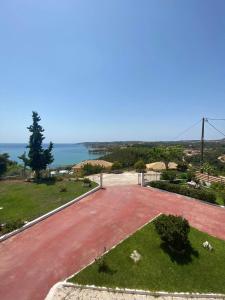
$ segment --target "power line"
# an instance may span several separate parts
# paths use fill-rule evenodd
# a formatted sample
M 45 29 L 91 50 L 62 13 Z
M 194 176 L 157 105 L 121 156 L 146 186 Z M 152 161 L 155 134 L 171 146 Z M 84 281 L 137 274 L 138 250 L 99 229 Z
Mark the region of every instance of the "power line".
M 219 119 L 209 118 L 205 118 L 208 120 L 221 121 L 225 121 L 225 119 Z
M 198 121 L 186 129 L 176 136 L 173 140 L 176 140 L 177 139 L 182 135 L 186 133 L 201 122 L 201 120 Z
M 225 138 L 225 134 L 221 131 L 218 129 L 212 124 L 208 121 L 210 119 L 206 119 L 206 122 L 213 128 L 218 132 L 224 136 Z

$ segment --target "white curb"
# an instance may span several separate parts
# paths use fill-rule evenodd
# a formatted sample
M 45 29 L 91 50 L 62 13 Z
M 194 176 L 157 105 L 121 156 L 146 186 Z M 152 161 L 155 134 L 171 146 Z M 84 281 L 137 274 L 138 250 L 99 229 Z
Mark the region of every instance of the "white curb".
M 67 203 L 45 214 L 27 223 L 23 226 L 22 227 L 4 235 L 0 237 L 0 242 L 1 242 L 23 231 L 47 218 L 60 211 L 77 202 L 91 194 L 101 189 L 100 186 L 98 186 L 93 189 L 83 194 Z
M 65 282 L 59 282 L 54 285 L 50 290 L 48 294 L 45 299 L 46 300 L 54 300 L 55 294 L 56 293 L 58 288 L 69 287 L 75 289 L 83 289 L 97 291 L 104 291 L 114 293 L 120 293 L 134 295 L 138 296 L 139 295 L 151 296 L 158 297 L 162 296 L 163 297 L 175 297 L 180 298 L 178 297 L 187 298 L 197 298 L 202 299 L 200 298 L 219 299 L 225 299 L 225 295 L 223 294 L 205 293 L 199 293 L 177 292 L 155 291 L 150 291 L 124 288 L 124 289 L 116 287 L 116 288 L 105 287 L 101 287 L 93 285 L 82 285 L 70 283 L 68 283 L 64 281 Z

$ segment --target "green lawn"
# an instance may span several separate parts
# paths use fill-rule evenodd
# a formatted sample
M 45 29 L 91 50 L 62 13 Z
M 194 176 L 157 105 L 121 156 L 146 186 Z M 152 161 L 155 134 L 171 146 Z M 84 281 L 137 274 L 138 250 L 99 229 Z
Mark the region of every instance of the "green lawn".
M 69 181 L 57 182 L 53 184 L 37 183 L 28 183 L 21 181 L 16 182 L 4 181 L 0 181 L 0 207 L 4 207 L 0 211 L 0 223 L 5 223 L 19 219 L 25 220 L 29 221 L 42 215 L 66 203 L 96 186 L 96 184 L 92 182 L 92 188 L 82 186 L 82 182 L 75 182 Z M 66 187 L 66 192 L 60 192 L 60 187 Z
M 109 269 L 106 273 L 98 271 L 98 263 L 94 263 L 69 280 L 74 283 L 85 284 L 93 284 L 99 286 L 130 288 L 158 291 L 199 292 L 206 292 L 225 293 L 225 241 L 219 240 L 197 230 L 192 228 L 190 234 L 190 238 L 192 249 L 189 254 L 182 258 L 174 255 L 162 248 L 160 239 L 154 229 L 154 225 L 150 223 L 105 255 L 104 259 Z M 142 255 L 142 259 L 136 264 L 131 260 L 130 255 L 135 249 Z M 214 251 L 210 252 L 202 247 L 202 243 L 207 240 L 214 246 Z

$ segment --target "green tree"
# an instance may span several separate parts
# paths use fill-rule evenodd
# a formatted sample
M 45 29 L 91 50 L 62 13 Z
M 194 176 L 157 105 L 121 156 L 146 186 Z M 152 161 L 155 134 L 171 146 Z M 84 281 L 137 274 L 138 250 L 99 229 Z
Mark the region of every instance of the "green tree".
M 138 172 L 144 172 L 146 168 L 146 166 L 143 160 L 138 160 L 140 161 L 137 161 L 134 165 L 135 170 Z
M 0 154 L 0 178 L 7 170 L 7 166 L 9 162 L 10 162 L 8 153 L 2 153 L 4 154 Z
M 182 161 L 180 162 L 178 162 L 177 169 L 178 171 L 182 172 L 186 172 L 188 168 L 188 164 L 186 162 Z
M 43 134 L 44 130 L 40 124 L 39 126 L 39 123 L 41 119 L 36 111 L 32 113 L 33 124 L 30 126 L 28 128 L 31 133 L 28 146 L 27 147 L 29 150 L 28 154 L 28 158 L 26 161 L 27 165 L 35 172 L 35 176 L 37 179 L 40 178 L 40 173 L 41 171 L 46 169 L 48 164 L 53 163 L 54 159 L 52 154 L 53 144 L 54 143 L 50 142 L 48 148 L 44 149 L 42 145 L 44 138 Z
M 97 165 L 85 164 L 82 169 L 82 175 L 85 176 L 91 175 L 93 174 L 97 174 L 103 171 L 104 169 L 101 165 Z
M 214 167 L 207 162 L 203 164 L 203 172 L 207 173 L 208 177 L 208 181 L 209 179 L 209 175 L 213 175 Z
M 166 170 L 170 169 L 169 168 L 169 163 L 172 162 L 181 162 L 183 157 L 183 148 L 179 146 L 170 146 L 168 147 L 162 146 L 155 148 L 155 154 L 158 158 L 161 161 L 165 163 Z
M 25 152 L 21 155 L 17 157 L 23 161 L 23 177 L 25 175 L 27 164 L 28 166 L 29 161 L 27 157 L 26 156 L 26 152 L 24 151 Z
M 120 162 L 116 161 L 117 162 L 114 162 L 111 168 L 111 170 L 118 170 L 122 169 L 122 164 Z

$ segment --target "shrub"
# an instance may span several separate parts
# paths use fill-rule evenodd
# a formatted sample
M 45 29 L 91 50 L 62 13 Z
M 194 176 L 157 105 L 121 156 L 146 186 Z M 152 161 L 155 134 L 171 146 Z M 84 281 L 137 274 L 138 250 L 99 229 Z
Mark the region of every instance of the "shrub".
M 188 167 L 187 163 L 183 162 L 179 162 L 181 163 L 178 163 L 177 168 L 178 171 L 182 172 L 186 172 L 188 168 Z
M 60 188 L 60 192 L 66 192 L 67 190 L 68 189 L 64 186 L 61 186 Z
M 144 172 L 146 168 L 146 166 L 143 160 L 138 160 L 140 161 L 137 161 L 134 165 L 135 170 L 138 172 Z
M 84 183 L 89 184 L 91 183 L 91 180 L 88 178 L 84 178 L 83 181 Z
M 42 177 L 39 179 L 34 181 L 37 183 L 53 184 L 55 184 L 56 181 L 62 181 L 62 180 L 63 179 L 59 177 L 61 180 L 58 180 L 56 177 L 51 177 L 47 176 L 49 177 Z
M 186 181 L 187 179 L 187 173 L 183 172 L 183 173 L 178 174 L 177 178 L 178 176 L 178 178 Z
M 9 158 L 9 154 L 7 153 L 4 153 L 0 154 L 0 177 L 6 173 L 6 171 L 7 171 L 9 167 L 17 166 L 17 163 L 13 161 L 12 162 Z
M 225 205 L 225 192 L 220 192 L 220 194 L 219 195 L 222 200 L 224 205 Z
M 196 176 L 194 172 L 193 171 L 189 171 L 188 173 L 187 171 L 187 181 L 195 181 L 196 183 Z
M 176 172 L 172 170 L 166 170 L 162 172 L 161 177 L 163 180 L 169 180 L 171 182 L 175 180 L 176 176 Z
M 118 170 L 122 169 L 122 164 L 119 162 L 114 162 L 111 168 L 111 170 Z
M 12 221 L 7 222 L 4 226 L 1 227 L 1 230 L 3 234 L 5 234 L 15 230 L 23 226 L 24 225 L 24 221 L 23 221 L 19 219 L 18 220 Z
M 83 167 L 82 172 L 83 176 L 86 176 L 94 174 L 98 174 L 99 173 L 103 170 L 105 169 L 100 165 L 96 165 L 94 166 L 90 164 L 85 164 Z
M 150 186 L 171 192 L 177 193 L 183 195 L 194 198 L 202 200 L 207 202 L 214 203 L 216 202 L 216 194 L 212 191 L 210 191 L 206 189 L 194 189 L 194 188 L 183 185 L 179 185 L 161 181 L 152 181 L 151 183 L 150 181 Z
M 91 180 L 88 178 L 84 178 L 83 180 L 83 184 L 86 186 L 90 187 L 91 185 Z
M 97 264 L 98 268 L 98 272 L 101 273 L 101 272 L 103 273 L 107 273 L 111 270 L 110 269 L 105 260 L 102 256 L 101 258 L 99 258 L 95 260 Z
M 190 228 L 189 224 L 187 220 L 180 216 L 168 215 L 169 216 L 162 214 L 164 215 L 159 216 L 154 222 L 155 228 L 161 239 L 164 242 L 171 248 L 176 251 L 182 251 L 186 249 L 189 245 L 188 234 L 189 234 Z
M 213 182 L 212 184 L 211 182 L 211 187 L 212 189 L 220 192 L 225 191 L 225 185 L 219 182 Z
M 56 181 L 63 181 L 63 178 L 59 176 L 55 177 L 54 177 Z

